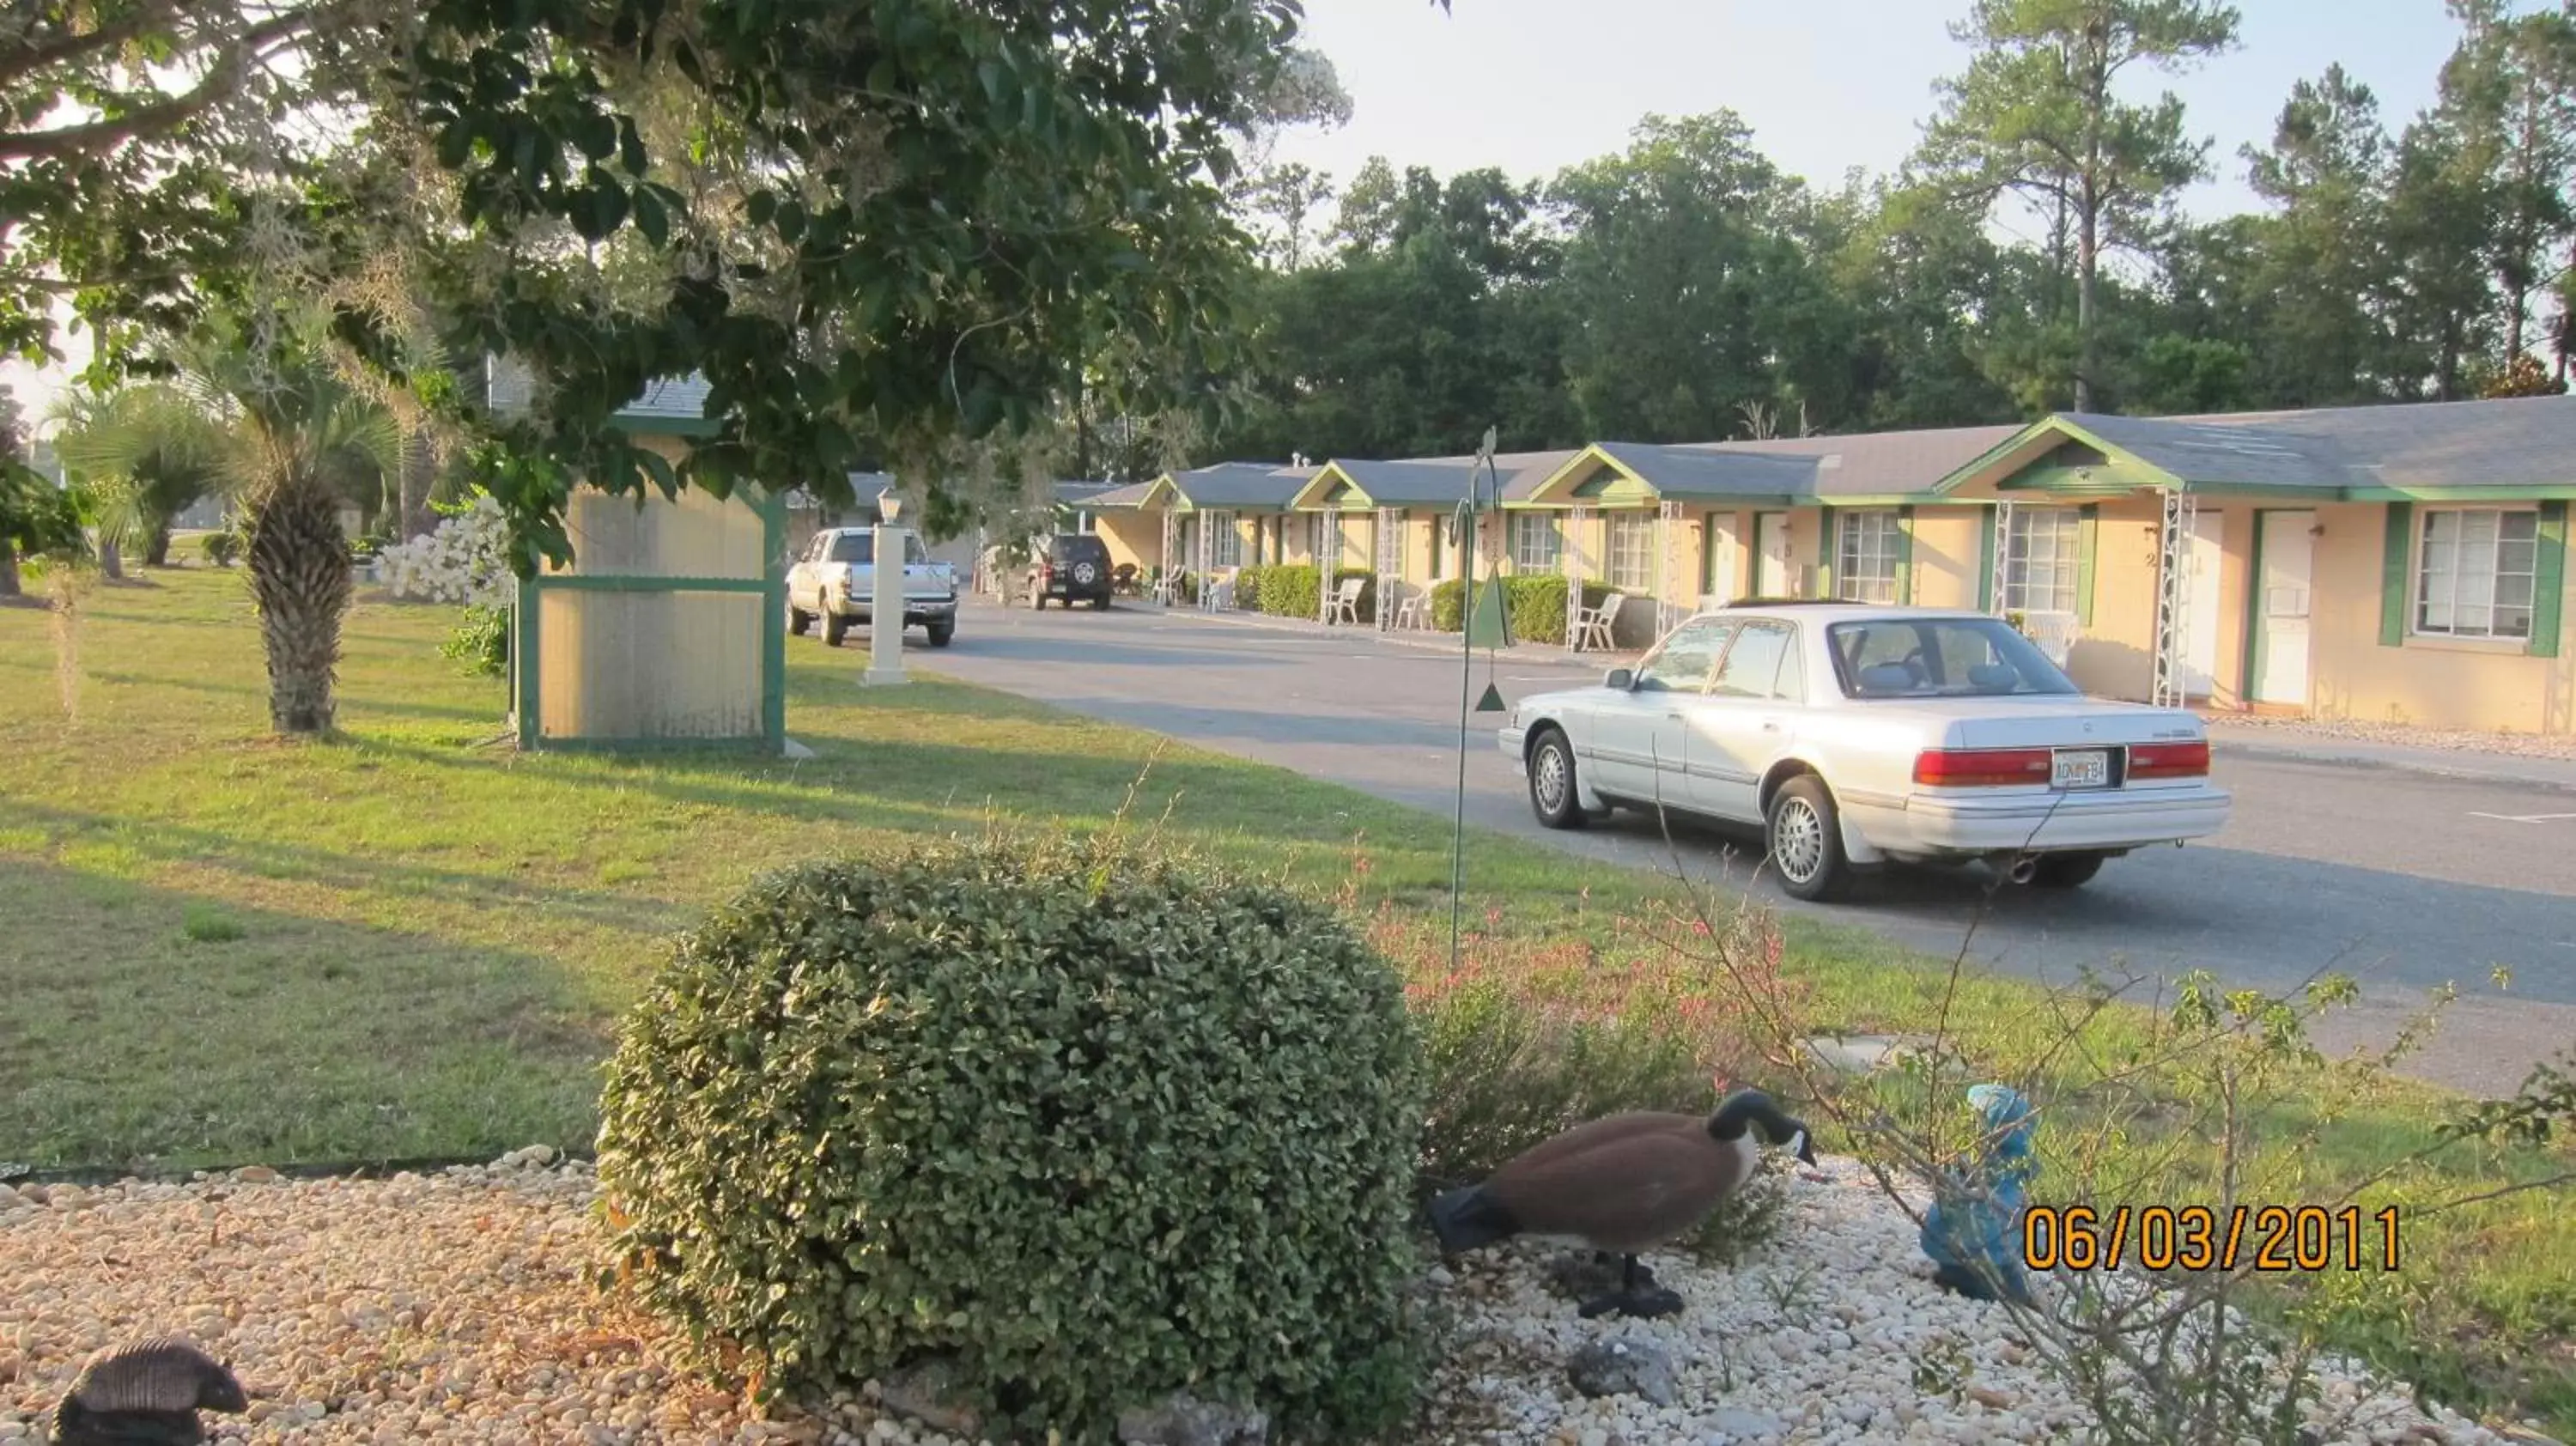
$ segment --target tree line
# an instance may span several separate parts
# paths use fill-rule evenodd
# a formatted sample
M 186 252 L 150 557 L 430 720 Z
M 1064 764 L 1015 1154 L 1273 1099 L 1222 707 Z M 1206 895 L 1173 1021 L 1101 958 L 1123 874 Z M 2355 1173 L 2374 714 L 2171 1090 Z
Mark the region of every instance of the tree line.
M 2137 102 L 2124 78 L 2178 71 L 2236 44 L 2237 12 L 2205 0 L 1980 0 L 1953 32 L 1973 47 L 1967 70 L 1943 82 L 1918 150 L 1896 174 L 1820 188 L 1780 170 L 1734 113 L 1643 120 L 1628 147 L 1536 182 L 1486 168 L 1445 176 L 1374 160 L 1344 183 L 1296 164 L 1269 167 L 1243 190 L 1267 263 L 1253 293 L 1261 346 L 1229 387 L 1229 417 L 1206 451 L 1226 457 L 1410 456 L 1463 453 L 1493 424 L 1508 448 L 1564 447 L 1597 438 L 1695 442 L 1775 430 L 1846 431 L 2011 422 L 2059 409 L 2156 414 L 2329 406 L 2565 390 L 2571 347 L 2571 246 L 2576 246 L 2576 6 L 2517 15 L 2501 0 L 2451 0 L 2459 32 L 2431 105 L 2400 124 L 2340 65 L 2292 87 L 2268 141 L 2219 158 L 2172 94 Z M 2241 168 L 2263 209 L 2207 221 L 2181 214 L 2177 197 L 2222 165 Z

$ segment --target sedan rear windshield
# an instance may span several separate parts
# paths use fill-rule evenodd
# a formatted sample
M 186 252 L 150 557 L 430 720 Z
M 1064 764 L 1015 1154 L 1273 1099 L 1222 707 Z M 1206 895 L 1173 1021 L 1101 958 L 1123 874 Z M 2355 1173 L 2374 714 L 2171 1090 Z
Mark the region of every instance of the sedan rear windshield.
M 1999 618 L 1897 618 L 1835 623 L 1828 630 L 1829 650 L 1844 695 L 1857 699 L 2080 694 L 2080 689 L 2025 636 Z

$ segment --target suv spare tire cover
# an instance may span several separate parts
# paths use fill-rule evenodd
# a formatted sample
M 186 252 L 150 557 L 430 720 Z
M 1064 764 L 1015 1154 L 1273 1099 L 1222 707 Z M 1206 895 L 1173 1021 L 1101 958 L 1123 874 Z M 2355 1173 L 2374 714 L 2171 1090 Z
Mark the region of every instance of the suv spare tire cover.
M 1097 576 L 1096 568 L 1092 562 L 1085 560 L 1076 563 L 1072 571 L 1072 576 L 1077 583 L 1087 586 L 1094 582 Z

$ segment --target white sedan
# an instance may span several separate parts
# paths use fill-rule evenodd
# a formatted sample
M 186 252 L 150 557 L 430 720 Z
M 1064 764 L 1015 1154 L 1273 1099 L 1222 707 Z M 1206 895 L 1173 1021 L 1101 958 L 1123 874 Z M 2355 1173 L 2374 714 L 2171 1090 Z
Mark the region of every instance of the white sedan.
M 1525 770 L 1535 813 L 1548 827 L 1573 828 L 1618 806 L 1668 810 L 1764 827 L 1769 864 L 1793 897 L 1825 900 L 1846 893 L 1854 875 L 1893 862 L 1991 861 L 2018 882 L 2069 889 L 2091 880 L 2108 857 L 2215 834 L 2226 824 L 2231 797 L 2209 781 L 2210 748 L 2203 722 L 2189 711 L 2090 699 L 2026 637 L 1985 613 L 1832 603 L 1737 605 L 1694 617 L 1670 632 L 1634 669 L 1612 669 L 1601 685 L 1524 699 L 1500 734 L 1500 748 Z

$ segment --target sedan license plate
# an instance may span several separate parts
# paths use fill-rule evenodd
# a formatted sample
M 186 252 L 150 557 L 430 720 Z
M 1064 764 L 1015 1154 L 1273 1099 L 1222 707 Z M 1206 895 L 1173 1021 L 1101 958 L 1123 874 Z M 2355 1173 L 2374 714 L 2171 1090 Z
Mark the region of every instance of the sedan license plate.
M 2085 789 L 2106 787 L 2109 783 L 2109 753 L 2105 750 L 2064 750 L 2053 753 L 2052 787 L 2059 789 Z

